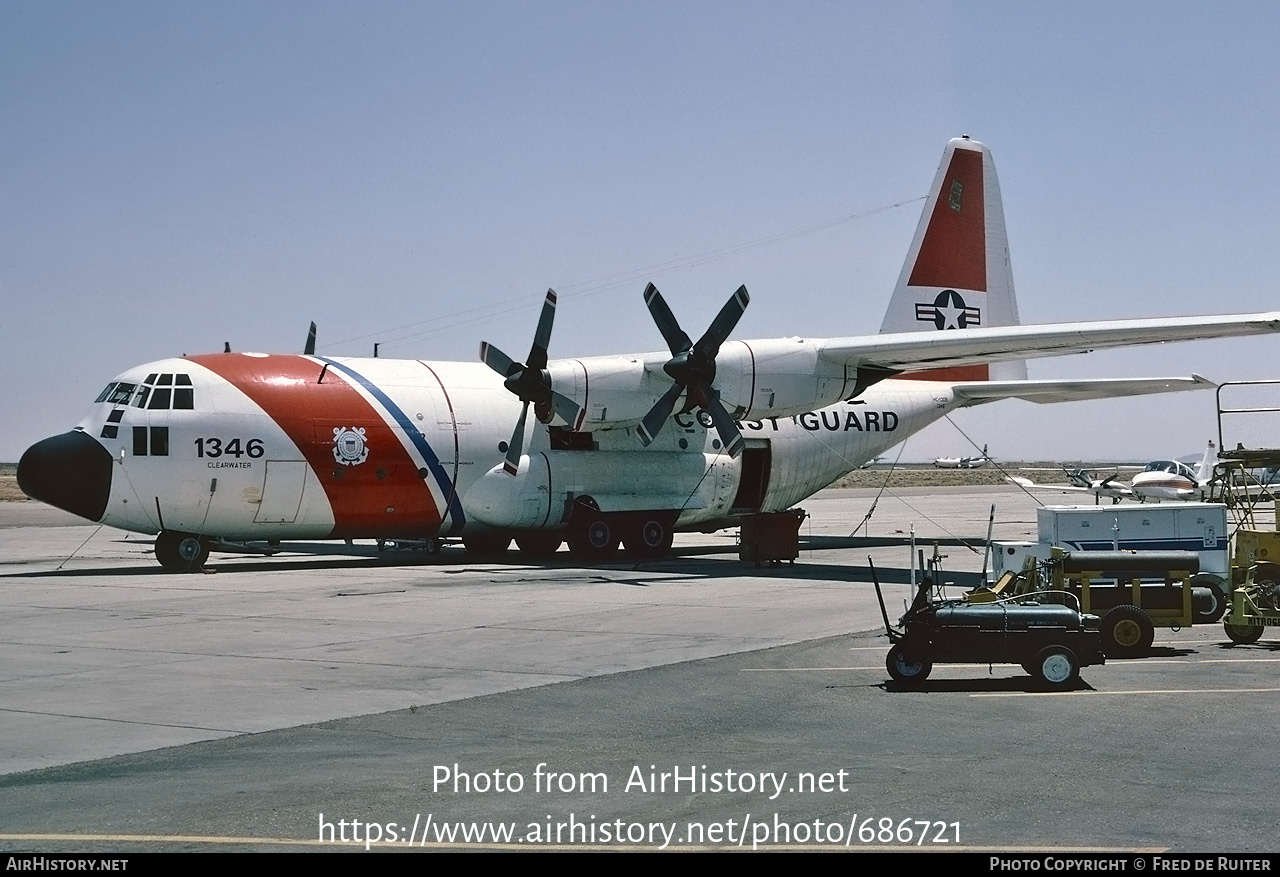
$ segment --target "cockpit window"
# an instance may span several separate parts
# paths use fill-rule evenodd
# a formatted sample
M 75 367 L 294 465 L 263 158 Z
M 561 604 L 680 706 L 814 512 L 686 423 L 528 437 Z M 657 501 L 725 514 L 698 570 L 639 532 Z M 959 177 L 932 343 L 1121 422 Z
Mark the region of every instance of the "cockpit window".
M 194 390 L 192 380 L 188 374 L 161 374 L 153 373 L 148 375 L 145 382 L 141 385 L 120 382 L 110 384 L 98 398 L 98 402 L 109 401 L 115 404 L 130 404 L 136 408 L 152 410 L 194 410 Z
M 194 392 L 189 374 L 176 374 L 175 379 L 175 387 L 172 406 L 176 409 L 194 409 Z
M 114 389 L 109 395 L 108 401 L 112 404 L 127 404 L 130 398 L 133 394 L 137 385 L 130 383 L 121 382 L 115 385 Z
M 1193 477 L 1193 472 L 1190 467 L 1185 464 L 1175 461 L 1154 461 L 1148 464 L 1144 471 L 1149 472 L 1162 472 Z

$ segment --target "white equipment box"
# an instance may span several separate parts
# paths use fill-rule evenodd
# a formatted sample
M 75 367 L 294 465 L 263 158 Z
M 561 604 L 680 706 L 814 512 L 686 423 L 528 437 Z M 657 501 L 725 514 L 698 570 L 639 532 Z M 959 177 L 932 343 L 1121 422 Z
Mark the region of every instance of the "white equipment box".
M 1219 503 L 1183 503 L 1053 506 L 1040 507 L 1037 514 L 1038 542 L 992 542 L 992 582 L 1005 570 L 1020 571 L 1028 555 L 1044 561 L 1054 546 L 1070 551 L 1097 551 L 1122 550 L 1145 551 L 1194 551 L 1200 555 L 1200 571 L 1227 579 L 1229 538 L 1226 506 Z

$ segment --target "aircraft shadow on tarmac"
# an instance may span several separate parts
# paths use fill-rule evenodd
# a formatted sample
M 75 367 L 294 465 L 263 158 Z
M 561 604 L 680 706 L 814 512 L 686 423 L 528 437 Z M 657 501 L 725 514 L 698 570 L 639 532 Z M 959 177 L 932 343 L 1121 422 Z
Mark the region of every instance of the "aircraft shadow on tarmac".
M 620 554 L 616 560 L 583 562 L 562 551 L 548 559 L 533 563 L 514 552 L 481 559 L 449 546 L 436 554 L 407 550 L 378 551 L 372 546 L 349 546 L 338 544 L 284 544 L 277 549 L 282 554 L 260 557 L 244 554 L 217 555 L 207 563 L 203 573 L 228 575 L 277 571 L 322 571 L 422 567 L 445 568 L 447 572 L 488 571 L 534 567 L 549 570 L 595 570 L 611 581 L 642 585 L 656 573 L 711 578 L 742 577 L 778 578 L 793 581 L 829 581 L 869 587 L 872 580 L 868 566 L 805 563 L 802 554 L 800 562 L 758 566 L 738 559 L 736 545 L 679 548 L 666 558 L 637 560 Z M 142 565 L 58 569 L 4 573 L 3 577 L 50 578 L 96 576 L 175 575 L 150 562 Z M 882 584 L 910 584 L 910 569 L 877 566 L 876 571 Z M 978 585 L 978 573 L 944 572 L 945 583 L 966 588 Z M 823 548 L 895 545 L 899 541 L 851 540 L 846 537 L 832 537 L 842 544 L 818 546 Z M 631 581 L 618 579 L 617 573 L 641 573 Z M 802 552 L 809 546 L 802 541 Z
M 802 536 L 800 542 L 802 546 L 811 550 L 889 547 L 911 545 L 913 540 L 910 535 L 874 537 L 814 535 Z M 941 547 L 966 547 L 981 551 L 984 540 L 967 540 L 953 537 L 943 538 L 927 538 L 917 537 L 914 541 L 920 547 L 937 545 Z

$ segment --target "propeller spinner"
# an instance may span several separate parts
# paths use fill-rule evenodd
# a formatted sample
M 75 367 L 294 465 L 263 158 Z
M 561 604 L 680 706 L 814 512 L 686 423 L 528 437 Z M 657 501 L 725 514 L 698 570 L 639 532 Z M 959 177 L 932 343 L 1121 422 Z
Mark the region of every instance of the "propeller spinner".
M 713 386 L 716 370 L 716 358 L 721 346 L 738 322 L 749 302 L 749 296 L 745 286 L 741 286 L 726 303 L 701 338 L 695 344 L 680 327 L 670 308 L 654 285 L 650 282 L 644 293 L 645 302 L 673 356 L 662 368 L 673 380 L 673 385 L 647 413 L 637 431 L 644 445 L 650 444 L 674 411 L 675 402 L 682 393 L 688 393 L 681 414 L 698 408 L 708 413 L 728 454 L 736 458 L 746 443 L 733 419 L 719 402 L 719 395 Z
M 480 348 L 480 359 L 497 373 L 504 376 L 504 386 L 524 403 L 506 452 L 503 467 L 508 474 L 515 475 L 523 452 L 524 433 L 529 405 L 533 403 L 536 416 L 541 423 L 550 423 L 556 414 L 569 425 L 576 424 L 581 410 L 576 403 L 551 389 L 551 378 L 546 368 L 548 361 L 548 347 L 553 324 L 557 298 L 554 290 L 548 289 L 530 352 L 525 363 L 518 363 L 491 344 L 482 341 Z

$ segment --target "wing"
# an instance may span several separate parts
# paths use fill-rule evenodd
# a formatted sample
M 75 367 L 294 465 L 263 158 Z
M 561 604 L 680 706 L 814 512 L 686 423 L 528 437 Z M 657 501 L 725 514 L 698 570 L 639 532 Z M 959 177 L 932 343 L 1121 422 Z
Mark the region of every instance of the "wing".
M 1025 489 L 1069 493 L 1083 493 L 1114 498 L 1131 498 L 1135 496 L 1134 492 L 1128 488 L 1121 485 L 1112 485 L 1104 487 L 1086 487 L 1074 485 L 1056 484 L 1037 484 L 1026 478 L 1018 476 L 1007 476 L 1005 481 Z
M 1011 381 L 994 381 L 960 384 L 953 386 L 955 394 L 968 400 L 967 405 L 1008 398 L 1016 398 L 1039 403 L 1047 403 L 1130 396 L 1178 391 L 1215 388 L 1215 383 L 1199 375 L 1187 377 L 1136 379 L 1031 380 Z
M 830 339 L 819 344 L 822 359 L 846 365 L 908 371 L 1080 353 L 1105 348 L 1280 332 L 1280 312 L 1249 314 L 1013 326 L 923 333 L 917 332 Z
M 1025 489 L 1041 490 L 1063 492 L 1093 493 L 1093 489 L 1072 485 L 1059 484 L 1047 485 L 1037 484 L 1029 479 L 1019 476 L 1006 476 L 1005 481 Z

